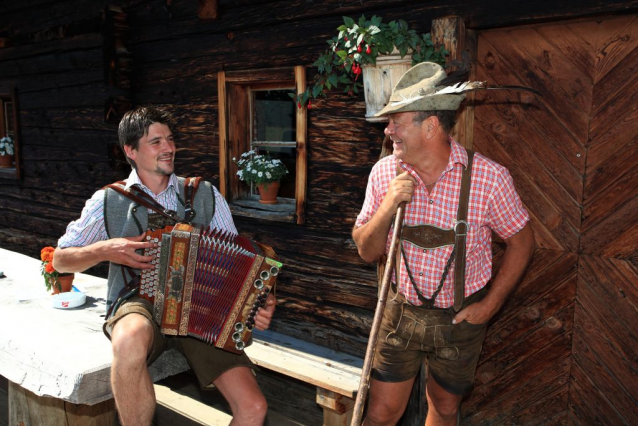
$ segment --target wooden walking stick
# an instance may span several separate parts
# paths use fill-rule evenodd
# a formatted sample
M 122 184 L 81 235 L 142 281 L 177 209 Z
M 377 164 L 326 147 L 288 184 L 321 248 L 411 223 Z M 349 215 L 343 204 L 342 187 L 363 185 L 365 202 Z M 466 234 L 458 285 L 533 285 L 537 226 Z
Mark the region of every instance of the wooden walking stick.
M 352 417 L 351 426 L 360 426 L 362 422 L 362 416 L 370 381 L 370 376 L 380 328 L 391 282 L 392 273 L 398 247 L 403 223 L 405 202 L 400 203 L 395 216 L 394 230 L 383 276 L 377 305 L 371 329 L 364 362 L 362 373 Z

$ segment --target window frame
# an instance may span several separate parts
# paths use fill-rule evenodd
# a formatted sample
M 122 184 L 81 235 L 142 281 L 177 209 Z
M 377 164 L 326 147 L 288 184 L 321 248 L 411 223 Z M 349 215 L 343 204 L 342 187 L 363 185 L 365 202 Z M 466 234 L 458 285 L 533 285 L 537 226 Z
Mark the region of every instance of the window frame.
M 307 108 L 296 108 L 296 175 L 294 200 L 285 198 L 280 203 L 272 205 L 262 205 L 257 202 L 252 202 L 246 197 L 242 198 L 247 192 L 236 174 L 237 168 L 232 160 L 250 147 L 252 136 L 252 104 L 251 87 L 261 90 L 268 88 L 274 89 L 288 87 L 294 87 L 299 94 L 306 89 L 305 66 L 237 71 L 222 71 L 218 73 L 219 150 L 219 171 L 220 181 L 219 190 L 228 202 L 233 214 L 269 220 L 291 222 L 301 224 L 305 223 L 305 211 L 307 176 Z
M 15 167 L 9 168 L 0 168 L 0 178 L 11 179 L 21 179 L 20 154 L 20 143 L 19 120 L 17 98 L 17 92 L 15 86 L 0 86 L 0 100 L 3 100 L 0 104 L 0 138 L 5 136 L 5 117 L 7 117 L 7 112 L 4 107 L 5 103 L 11 102 L 11 110 L 13 122 L 13 133 L 12 137 L 14 142 L 14 159 Z

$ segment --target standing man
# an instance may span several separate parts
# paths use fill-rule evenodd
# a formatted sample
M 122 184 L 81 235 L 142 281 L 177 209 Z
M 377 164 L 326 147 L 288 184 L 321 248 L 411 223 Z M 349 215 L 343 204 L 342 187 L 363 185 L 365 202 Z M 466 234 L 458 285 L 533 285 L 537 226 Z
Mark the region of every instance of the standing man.
M 158 326 L 152 319 L 152 305 L 146 300 L 136 296 L 124 302 L 106 322 L 104 329 L 112 344 L 113 360 L 111 371 L 111 384 L 121 423 L 125 426 L 151 425 L 156 403 L 153 385 L 147 366 L 165 350 L 175 348 L 184 354 L 203 388 L 213 383 L 229 402 L 233 413 L 232 425 L 262 425 L 266 415 L 267 403 L 258 386 L 252 370 L 253 365 L 245 354 L 238 355 L 224 351 L 190 337 L 168 337 L 161 334 Z M 110 262 L 108 282 L 107 309 L 113 305 L 129 277 L 124 277 L 125 266 L 138 270 L 150 269 L 152 257 L 138 254 L 140 250 L 153 247 L 154 243 L 142 241 L 143 234 L 148 228 L 159 229 L 169 225 L 165 218 L 152 210 L 140 206 L 112 189 L 98 190 L 86 204 L 79 219 L 69 224 L 65 234 L 60 239 L 54 255 L 55 268 L 62 272 L 76 272 L 83 271 L 103 261 Z M 119 143 L 133 169 L 124 186 L 141 192 L 181 218 L 185 217 L 188 201 L 185 195 L 184 179 L 174 175 L 174 160 L 176 147 L 171 128 L 174 122 L 168 112 L 150 107 L 142 107 L 126 113 L 119 125 Z M 220 193 L 209 182 L 202 182 L 192 201 L 193 223 L 216 228 L 237 234 L 229 208 Z M 264 308 L 260 309 L 255 319 L 255 326 L 262 330 L 268 328 L 275 309 L 275 297 L 270 295 Z
M 393 141 L 393 155 L 383 158 L 372 168 L 362 210 L 357 218 L 353 234 L 360 256 L 368 262 L 378 261 L 390 248 L 393 218 L 400 203 L 406 202 L 403 232 L 399 248 L 400 258 L 394 263 L 398 273 L 393 280 L 380 329 L 370 383 L 368 409 L 364 425 L 395 425 L 403 414 L 416 376 L 425 359 L 429 362 L 426 389 L 428 408 L 427 425 L 455 425 L 460 417 L 459 408 L 462 397 L 472 389 L 476 367 L 488 322 L 500 309 L 522 275 L 533 254 L 534 239 L 527 212 L 523 206 L 507 169 L 480 154 L 473 156 L 448 135 L 455 122 L 456 111 L 465 95 L 457 93 L 437 94 L 441 82 L 446 76 L 444 70 L 435 63 L 421 63 L 407 71 L 395 87 L 389 103 L 377 116 L 388 116 L 389 122 L 384 132 Z M 491 280 L 492 253 L 491 236 L 493 230 L 505 241 L 507 247 L 499 273 Z M 459 220 L 461 200 L 469 195 L 460 190 L 465 169 L 472 171 L 466 220 Z M 455 274 L 461 277 L 455 300 Z M 466 238 L 462 248 L 459 237 Z M 465 262 L 464 281 L 461 265 Z

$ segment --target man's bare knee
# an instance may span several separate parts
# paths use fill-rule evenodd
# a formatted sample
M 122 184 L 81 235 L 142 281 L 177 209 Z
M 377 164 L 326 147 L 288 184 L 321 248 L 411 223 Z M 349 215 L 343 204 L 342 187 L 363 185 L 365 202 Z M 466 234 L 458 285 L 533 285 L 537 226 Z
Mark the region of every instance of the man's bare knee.
M 414 378 L 401 382 L 391 383 L 381 382 L 373 379 L 371 382 L 370 395 L 370 399 L 368 403 L 368 410 L 366 414 L 365 426 L 388 425 L 395 425 L 401 417 L 406 407 L 412 387 Z
M 260 398 L 253 398 L 250 400 L 246 400 L 242 401 L 241 405 L 236 411 L 238 412 L 233 411 L 233 424 L 244 425 L 261 425 L 263 424 L 267 414 L 268 406 L 265 397 L 261 396 Z
M 114 358 L 119 359 L 125 359 L 131 362 L 145 362 L 153 342 L 153 330 L 152 326 L 147 318 L 141 315 L 133 314 L 129 314 L 117 322 L 114 327 L 111 338 L 112 347 Z
M 394 405 L 382 403 L 373 406 L 369 404 L 368 410 L 366 414 L 365 424 L 366 426 L 385 425 L 395 425 L 403 414 L 404 408 Z
M 443 388 L 435 381 L 433 377 L 429 377 L 426 385 L 428 406 L 430 411 L 433 411 L 442 418 L 450 420 L 456 418 L 462 396 L 450 393 Z

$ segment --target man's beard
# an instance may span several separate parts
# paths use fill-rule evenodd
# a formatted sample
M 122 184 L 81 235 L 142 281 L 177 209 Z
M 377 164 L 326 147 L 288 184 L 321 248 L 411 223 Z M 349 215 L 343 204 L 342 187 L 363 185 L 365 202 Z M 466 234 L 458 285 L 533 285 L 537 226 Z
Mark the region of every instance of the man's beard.
M 164 168 L 158 165 L 155 171 L 158 174 L 162 175 L 169 176 L 173 173 L 174 169 L 174 165 L 170 165 L 170 170 L 165 169 L 169 166 L 165 166 Z

